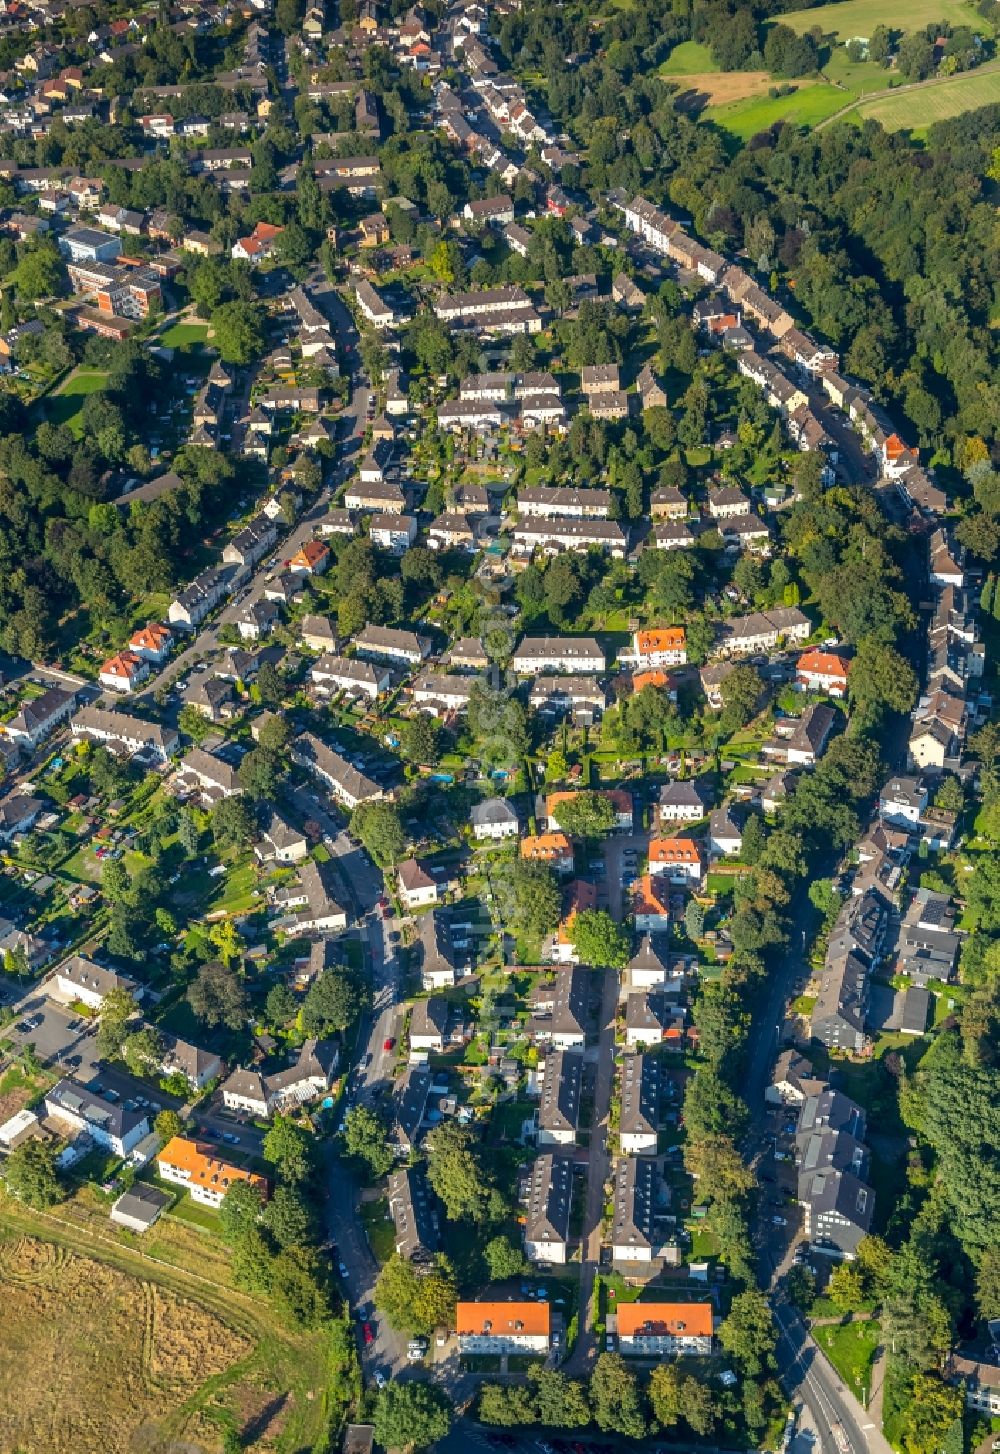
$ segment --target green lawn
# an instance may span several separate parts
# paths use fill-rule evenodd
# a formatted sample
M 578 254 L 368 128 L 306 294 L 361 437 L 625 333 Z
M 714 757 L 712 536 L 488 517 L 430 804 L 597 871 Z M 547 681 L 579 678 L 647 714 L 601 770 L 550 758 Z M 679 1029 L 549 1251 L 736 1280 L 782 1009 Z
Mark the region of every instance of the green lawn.
M 224 912 L 230 914 L 244 912 L 254 907 L 258 902 L 253 893 L 257 880 L 256 865 L 251 861 L 229 869 L 223 881 L 222 893 L 210 903 L 209 912 Z
M 833 48 L 821 71 L 824 77 L 861 97 L 883 91 L 899 78 L 893 70 L 869 61 L 851 62 L 843 45 Z
M 87 396 L 101 390 L 105 385 L 108 375 L 105 371 L 92 370 L 88 371 L 76 370 L 56 393 L 45 400 L 45 415 L 55 424 L 66 424 L 77 437 L 82 437 L 83 428 L 80 416 Z
M 680 75 L 686 76 L 700 74 L 717 73 L 719 69 L 708 46 L 692 41 L 687 41 L 675 46 L 667 59 L 659 68 L 659 74 L 663 76 Z
M 395 1251 L 395 1229 L 389 1213 L 388 1201 L 384 1198 L 371 1202 L 363 1202 L 361 1206 L 361 1218 L 373 1253 L 380 1265 L 386 1263 Z
M 169 1210 L 167 1214 L 216 1235 L 220 1233 L 219 1213 L 208 1207 L 197 1204 L 192 1200 L 189 1192 L 185 1190 L 180 1195 L 177 1201 Z M 162 1189 L 176 1193 L 177 1189 L 175 1185 L 161 1182 L 156 1178 L 157 1183 Z
M 917 30 L 947 19 L 953 26 L 967 25 L 980 32 L 990 34 L 990 27 L 968 0 L 907 0 L 903 5 L 897 0 L 836 0 L 836 3 L 786 13 L 774 17 L 800 33 L 819 27 L 825 35 L 836 36 L 842 43 L 854 37 L 870 37 L 876 26 L 883 24 L 893 30 Z
M 181 348 L 192 345 L 206 343 L 208 335 L 208 322 L 189 322 L 177 322 L 159 336 L 159 342 L 165 346 L 175 348 Z
M 789 95 L 773 99 L 768 96 L 732 102 L 707 108 L 702 115 L 744 141 L 780 121 L 791 125 L 811 127 L 831 116 L 852 99 L 850 94 L 824 82 L 815 82 L 801 87 Z
M 870 1391 L 872 1367 L 881 1336 L 879 1323 L 873 1319 L 840 1325 L 826 1325 L 812 1328 L 813 1336 L 857 1398 L 865 1403 Z

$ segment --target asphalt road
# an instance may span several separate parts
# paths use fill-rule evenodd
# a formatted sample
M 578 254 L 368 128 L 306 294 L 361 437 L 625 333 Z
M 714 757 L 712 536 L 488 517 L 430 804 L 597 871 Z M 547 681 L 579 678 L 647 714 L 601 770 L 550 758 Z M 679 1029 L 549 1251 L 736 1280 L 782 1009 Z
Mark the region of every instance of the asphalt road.
M 589 1374 L 600 1351 L 595 1326 L 597 1315 L 594 1294 L 595 1279 L 600 1263 L 605 1184 L 610 1174 L 610 1159 L 607 1148 L 610 1101 L 615 1068 L 615 1018 L 618 1006 L 618 978 L 616 972 L 605 970 L 603 976 L 594 1096 L 594 1112 L 589 1145 L 585 1210 L 581 1243 L 579 1336 L 565 1368 L 574 1375 Z
M 335 862 L 360 931 L 372 988 L 372 1004 L 359 1023 L 354 1055 L 355 1067 L 351 1074 L 343 1108 L 357 1102 L 373 1103 L 392 1080 L 395 1052 L 383 1049 L 387 1038 L 398 1039 L 402 1015 L 399 1003 L 400 964 L 396 952 L 398 926 L 392 920 L 383 920 L 378 904 L 384 893 L 384 877 L 365 852 L 350 838 L 339 819 L 306 787 L 291 788 L 287 797 L 300 814 L 317 822 Z M 394 1332 L 374 1314 L 373 1301 L 379 1266 L 371 1251 L 359 1214 L 360 1190 L 346 1163 L 331 1149 L 325 1171 L 326 1193 L 325 1215 L 328 1237 L 336 1246 L 336 1260 L 347 1269 L 341 1280 L 352 1310 L 371 1309 L 370 1316 L 357 1319 L 359 1346 L 366 1372 L 397 1376 L 408 1368 L 405 1336 Z M 366 1346 L 361 1335 L 362 1322 L 369 1321 L 374 1340 Z

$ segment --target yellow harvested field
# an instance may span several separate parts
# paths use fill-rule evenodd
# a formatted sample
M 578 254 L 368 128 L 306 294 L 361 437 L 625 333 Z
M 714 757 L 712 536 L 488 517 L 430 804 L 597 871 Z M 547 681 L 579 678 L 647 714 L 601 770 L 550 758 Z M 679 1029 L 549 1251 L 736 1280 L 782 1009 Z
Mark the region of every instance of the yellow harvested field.
M 685 105 L 714 106 L 747 99 L 766 94 L 769 88 L 777 84 L 767 71 L 752 72 L 718 72 L 689 75 L 665 75 L 664 79 L 679 90 L 678 100 Z M 797 86 L 796 82 L 784 83 Z
M 5 1288 L 0 1317 L 0 1449 L 33 1454 L 78 1454 L 87 1450 L 108 1454 L 165 1454 L 169 1448 L 214 1454 L 220 1437 L 217 1426 L 206 1443 L 192 1441 L 199 1397 L 206 1381 L 224 1373 L 251 1351 L 251 1343 L 197 1303 L 46 1242 L 24 1236 L 0 1243 L 0 1280 Z

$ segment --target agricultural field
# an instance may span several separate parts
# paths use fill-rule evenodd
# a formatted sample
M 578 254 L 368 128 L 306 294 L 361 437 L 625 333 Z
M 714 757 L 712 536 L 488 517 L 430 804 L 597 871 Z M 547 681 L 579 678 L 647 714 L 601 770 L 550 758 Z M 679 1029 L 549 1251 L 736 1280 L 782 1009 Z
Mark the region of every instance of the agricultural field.
M 896 30 L 916 30 L 945 19 L 954 26 L 967 25 L 979 32 L 989 34 L 991 28 L 968 0 L 908 0 L 904 6 L 896 0 L 837 0 L 832 4 L 790 12 L 779 16 L 780 21 L 800 33 L 819 27 L 825 36 L 835 36 L 842 43 L 853 37 L 868 37 L 877 25 L 881 24 Z
M 257 1454 L 288 1454 L 313 1447 L 337 1412 L 346 1387 L 335 1330 L 301 1331 L 285 1325 L 266 1302 L 233 1289 L 229 1250 L 218 1237 L 168 1211 L 142 1240 L 109 1222 L 107 1198 L 85 1185 L 50 1215 L 38 1214 L 0 1194 L 0 1274 L 6 1293 L 0 1316 L 0 1449 L 36 1454 L 76 1454 L 82 1450 L 152 1454 L 220 1454 L 225 1431 L 240 1432 L 244 1448 Z
M 66 424 L 77 437 L 82 437 L 83 429 L 81 415 L 86 398 L 104 387 L 108 375 L 104 371 L 79 369 L 73 372 L 56 393 L 45 400 L 45 415 L 53 424 Z
M 980 107 L 1000 103 L 1000 67 L 980 70 L 923 85 L 912 91 L 890 92 L 861 102 L 850 114 L 851 119 L 878 121 L 886 130 L 893 131 L 904 129 L 923 131 L 933 123 L 949 119 Z
M 183 1431 L 194 1414 L 206 1381 L 223 1375 L 250 1352 L 250 1342 L 201 1307 L 147 1282 L 136 1281 L 109 1267 L 30 1238 L 18 1238 L 0 1246 L 0 1267 L 5 1289 L 0 1350 L 0 1416 L 0 1447 L 68 1454 L 81 1449 L 124 1451 L 137 1447 L 136 1439 L 152 1451 Z

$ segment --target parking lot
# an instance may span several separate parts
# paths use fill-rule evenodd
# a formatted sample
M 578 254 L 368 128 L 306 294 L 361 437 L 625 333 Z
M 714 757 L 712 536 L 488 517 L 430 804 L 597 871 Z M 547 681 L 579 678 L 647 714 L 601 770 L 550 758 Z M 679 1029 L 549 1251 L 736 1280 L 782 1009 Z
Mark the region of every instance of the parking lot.
M 92 1021 L 49 999 L 39 987 L 35 987 L 17 1005 L 17 1018 L 6 1032 L 16 1052 L 28 1043 L 32 1044 L 40 1061 L 47 1066 L 68 1071 L 84 1079 L 99 1061 L 96 1049 L 96 1027 Z
M 648 853 L 648 835 L 641 833 L 610 836 L 605 845 L 604 856 L 606 879 L 597 879 L 600 886 L 606 885 L 608 898 L 607 906 L 615 920 L 621 919 L 628 904 L 628 889 L 638 878 L 640 864 Z

